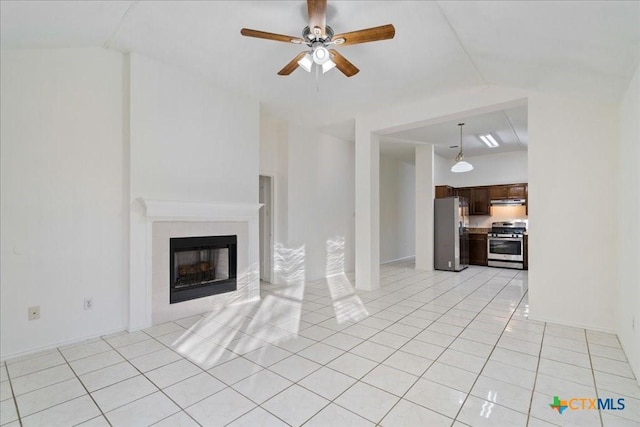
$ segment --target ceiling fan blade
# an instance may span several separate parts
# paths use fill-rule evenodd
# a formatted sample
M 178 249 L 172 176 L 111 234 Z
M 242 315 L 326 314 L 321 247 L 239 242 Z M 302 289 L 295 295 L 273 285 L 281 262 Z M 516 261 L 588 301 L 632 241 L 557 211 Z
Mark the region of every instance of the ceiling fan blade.
M 391 39 L 395 36 L 395 29 L 393 25 L 389 24 L 381 26 L 366 29 L 340 34 L 336 35 L 332 37 L 332 40 L 338 43 L 335 44 L 350 45 L 382 40 Z M 344 39 L 343 43 L 337 42 L 339 39 Z
M 339 70 L 348 77 L 350 77 L 358 73 L 359 69 L 338 52 L 334 49 L 330 49 L 331 58 L 334 62 Z
M 305 41 L 299 37 L 278 34 L 261 31 L 252 29 L 242 28 L 240 33 L 244 36 L 252 37 L 271 40 L 283 42 L 299 44 Z
M 307 0 L 307 4 L 309 19 L 309 28 L 311 31 L 311 33 L 320 36 L 324 36 L 326 33 L 326 12 L 327 0 Z M 314 30 L 318 26 L 320 34 L 316 34 Z
M 283 76 L 290 75 L 299 65 L 298 66 L 298 61 L 304 57 L 307 53 L 308 52 L 304 51 L 300 53 L 291 61 L 276 74 Z

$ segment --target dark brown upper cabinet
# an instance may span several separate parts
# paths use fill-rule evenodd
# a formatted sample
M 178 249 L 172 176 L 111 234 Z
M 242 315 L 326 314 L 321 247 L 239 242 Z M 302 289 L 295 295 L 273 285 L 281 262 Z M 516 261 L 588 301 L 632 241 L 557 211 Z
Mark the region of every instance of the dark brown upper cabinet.
M 491 215 L 490 208 L 490 200 L 525 199 L 526 214 L 528 214 L 528 183 L 519 183 L 517 184 L 511 184 L 487 186 L 456 188 L 448 186 L 435 186 L 435 198 L 442 198 L 455 196 L 464 197 L 468 200 L 469 206 L 469 215 L 483 215 L 487 216 Z
M 489 187 L 468 187 L 466 188 L 457 188 L 457 194 L 458 196 L 467 198 L 469 202 L 469 215 L 490 215 L 490 210 Z
M 455 190 L 453 187 L 449 186 L 436 186 L 435 189 L 435 198 L 437 199 L 456 196 L 455 195 Z
M 511 184 L 507 185 L 497 185 L 489 187 L 489 194 L 490 200 L 520 199 L 525 199 L 527 194 L 526 188 L 528 184 Z

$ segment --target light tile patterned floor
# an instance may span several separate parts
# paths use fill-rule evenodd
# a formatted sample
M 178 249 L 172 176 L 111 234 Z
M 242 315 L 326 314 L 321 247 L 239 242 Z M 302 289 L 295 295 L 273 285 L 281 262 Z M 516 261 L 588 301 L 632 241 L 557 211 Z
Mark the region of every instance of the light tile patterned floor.
M 616 336 L 527 320 L 527 272 L 473 266 L 461 273 L 415 271 L 411 262 L 389 264 L 381 267 L 382 288 L 371 292 L 353 291 L 351 276 L 339 275 L 323 280 L 282 287 L 264 284 L 261 302 L 158 325 L 143 331 L 119 334 L 2 362 L 0 389 L 0 424 L 4 426 L 71 425 L 96 426 L 207 426 L 212 425 L 251 426 L 452 426 L 640 426 L 640 390 Z M 625 398 L 625 410 L 566 410 L 561 414 L 549 407 L 556 395 L 562 398 Z

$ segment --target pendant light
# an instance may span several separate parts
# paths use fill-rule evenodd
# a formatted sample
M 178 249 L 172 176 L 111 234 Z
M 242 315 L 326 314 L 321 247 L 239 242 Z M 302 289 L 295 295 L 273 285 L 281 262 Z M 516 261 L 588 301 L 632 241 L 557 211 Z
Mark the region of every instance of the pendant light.
M 457 173 L 466 172 L 473 170 L 473 166 L 469 163 L 463 160 L 464 156 L 463 157 L 462 140 L 462 126 L 464 126 L 464 123 L 459 123 L 458 125 L 460 128 L 460 150 L 458 154 L 455 159 L 456 163 L 451 167 L 451 172 Z

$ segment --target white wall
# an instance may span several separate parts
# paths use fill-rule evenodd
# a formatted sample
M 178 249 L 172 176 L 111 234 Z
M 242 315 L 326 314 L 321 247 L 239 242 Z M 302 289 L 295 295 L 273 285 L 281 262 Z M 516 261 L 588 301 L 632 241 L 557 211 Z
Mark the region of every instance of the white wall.
M 140 55 L 131 55 L 131 198 L 144 197 L 168 200 L 198 201 L 257 202 L 258 197 L 259 129 L 259 106 L 256 102 L 228 92 L 186 72 Z
M 435 185 L 448 185 L 450 170 L 451 166 L 453 165 L 453 161 L 444 158 L 434 153 L 434 179 Z
M 273 204 L 274 226 L 273 234 L 274 243 L 280 247 L 287 243 L 288 182 L 287 178 L 288 174 L 288 130 L 285 122 L 261 114 L 260 118 L 259 165 L 260 174 L 271 176 L 274 181 L 273 183 L 274 187 Z M 277 281 L 277 276 L 274 281 Z
M 354 168 L 354 144 L 307 128 L 290 126 L 288 138 L 288 247 L 293 248 L 304 247 L 304 263 L 305 275 L 308 280 L 324 277 L 329 273 L 336 273 L 342 270 L 346 272 L 353 271 L 354 265 L 354 201 L 355 197 Z M 344 241 L 342 248 L 340 241 Z
M 280 127 L 283 125 L 281 121 L 270 117 L 264 114 L 260 114 L 260 121 L 259 160 L 259 166 L 260 174 L 264 174 L 269 175 L 277 173 L 279 156 L 279 149 Z
M 465 156 L 465 160 L 472 164 L 474 168 L 472 171 L 464 173 L 454 173 L 450 171 L 453 161 L 448 160 L 436 155 L 435 170 L 435 175 L 436 185 L 446 185 L 457 187 L 477 186 L 528 182 L 528 157 L 526 151 L 515 151 L 482 156 L 470 157 Z
M 380 155 L 380 239 L 382 243 L 380 249 L 380 259 L 382 263 L 405 258 L 415 256 L 415 192 L 416 182 L 415 175 L 416 171 L 415 165 L 407 163 L 391 157 Z
M 1 358 L 123 329 L 127 320 L 127 298 L 125 225 L 128 213 L 123 210 L 123 61 L 120 53 L 97 49 L 3 50 L 1 56 L 1 227 L 2 231 L 1 280 Z M 27 321 L 27 307 L 37 305 L 41 307 L 41 320 Z M 82 304 L 85 297 L 93 297 L 94 309 L 85 311 Z
M 435 196 L 434 175 L 434 158 L 435 154 L 433 145 L 429 144 L 420 144 L 415 147 L 416 182 L 415 191 L 415 204 L 416 208 L 415 221 L 415 243 L 416 249 L 415 268 L 421 270 L 432 271 L 434 267 L 434 200 Z
M 618 184 L 618 108 L 575 100 L 532 94 L 528 102 L 529 120 L 529 297 L 531 318 L 608 331 L 616 331 L 615 311 L 618 274 L 617 213 L 618 199 L 615 190 Z
M 638 166 L 640 158 L 640 69 L 638 67 L 621 104 L 619 129 L 620 138 L 618 196 L 619 200 L 618 211 L 618 227 L 619 239 L 618 248 L 619 284 L 617 306 L 617 331 L 630 363 L 635 373 L 636 378 L 640 383 L 640 271 L 638 267 L 638 260 L 640 256 L 640 226 L 639 222 L 640 214 L 640 174 Z
M 138 198 L 180 201 L 258 203 L 259 159 L 259 107 L 258 103 L 210 83 L 182 70 L 137 54 L 130 56 L 130 202 L 131 206 L 130 237 L 130 312 L 129 329 L 138 329 L 151 325 L 151 287 L 146 285 L 149 275 L 146 254 L 149 249 L 150 230 Z M 248 237 L 256 245 L 248 250 L 258 253 L 258 235 Z

